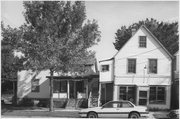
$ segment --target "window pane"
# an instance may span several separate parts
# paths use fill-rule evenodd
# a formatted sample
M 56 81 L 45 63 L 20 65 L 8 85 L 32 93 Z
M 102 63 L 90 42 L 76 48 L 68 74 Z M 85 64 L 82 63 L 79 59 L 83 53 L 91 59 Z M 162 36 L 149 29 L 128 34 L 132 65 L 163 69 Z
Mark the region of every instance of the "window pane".
M 149 73 L 157 73 L 157 59 L 149 59 Z
M 109 65 L 101 65 L 101 70 L 102 72 L 109 71 Z
M 122 102 L 122 107 L 125 108 L 132 107 L 132 105 L 130 103 L 126 102 Z
M 126 87 L 120 87 L 120 100 L 126 100 Z
M 128 73 L 136 73 L 136 59 L 128 59 Z
M 60 92 L 60 81 L 58 81 L 54 80 L 53 83 L 53 92 L 56 93 Z
M 34 79 L 33 81 L 32 79 L 31 86 L 31 91 L 34 92 L 39 92 L 39 79 Z
M 139 93 L 139 97 L 146 98 L 147 98 L 147 91 L 140 91 Z
M 165 101 L 165 87 L 158 87 L 158 92 L 157 99 L 159 103 L 164 103 Z
M 139 99 L 139 105 L 147 105 L 147 99 Z
M 60 84 L 60 92 L 67 92 L 67 81 L 61 81 Z
M 149 99 L 150 103 L 155 103 L 156 101 L 156 87 L 150 87 L 150 95 Z
M 139 41 L 139 47 L 143 47 L 146 48 L 146 36 L 140 36 Z

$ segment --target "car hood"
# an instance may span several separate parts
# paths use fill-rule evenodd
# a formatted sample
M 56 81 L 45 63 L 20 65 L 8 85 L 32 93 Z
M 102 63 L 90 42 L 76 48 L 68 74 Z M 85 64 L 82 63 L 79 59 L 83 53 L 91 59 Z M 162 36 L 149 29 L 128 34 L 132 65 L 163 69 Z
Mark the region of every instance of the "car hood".
M 136 106 L 136 108 L 143 109 L 147 109 L 147 107 L 145 106 Z

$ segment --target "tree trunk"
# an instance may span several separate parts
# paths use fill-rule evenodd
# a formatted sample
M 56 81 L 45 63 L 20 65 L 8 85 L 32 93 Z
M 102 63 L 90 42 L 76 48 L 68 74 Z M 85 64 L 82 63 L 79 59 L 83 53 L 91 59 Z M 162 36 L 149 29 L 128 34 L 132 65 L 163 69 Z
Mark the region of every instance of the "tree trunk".
M 51 70 L 50 71 L 50 100 L 49 111 L 52 112 L 54 111 L 53 106 L 53 72 L 55 71 Z
M 17 81 L 13 81 L 13 105 L 17 105 Z

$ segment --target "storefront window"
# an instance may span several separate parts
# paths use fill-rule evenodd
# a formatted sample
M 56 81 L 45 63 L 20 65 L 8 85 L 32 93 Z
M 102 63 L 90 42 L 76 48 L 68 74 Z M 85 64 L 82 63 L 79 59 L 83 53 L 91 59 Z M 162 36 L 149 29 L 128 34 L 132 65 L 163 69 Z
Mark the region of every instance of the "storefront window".
M 150 104 L 164 104 L 165 102 L 165 93 L 166 95 L 165 91 L 165 87 L 160 87 L 156 86 L 154 87 L 150 87 L 150 95 L 149 100 Z
M 132 102 L 133 103 L 135 103 L 135 87 L 129 86 L 120 86 L 119 93 L 120 91 L 119 98 L 121 100 L 128 100 Z

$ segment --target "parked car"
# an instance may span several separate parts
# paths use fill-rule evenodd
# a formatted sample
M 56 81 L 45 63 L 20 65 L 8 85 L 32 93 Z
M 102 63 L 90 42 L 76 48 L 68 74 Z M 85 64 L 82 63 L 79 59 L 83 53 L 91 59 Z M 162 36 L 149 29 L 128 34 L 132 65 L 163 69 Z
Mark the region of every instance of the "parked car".
M 130 118 L 149 117 L 147 116 L 149 116 L 149 112 L 147 111 L 147 107 L 141 106 L 136 106 L 132 103 L 129 101 L 112 101 L 108 102 L 102 106 L 100 107 L 89 108 L 80 110 L 79 114 L 81 117 L 96 118 L 100 117 L 104 118 L 106 117 L 111 118 L 115 117 Z
M 167 116 L 170 118 L 175 118 L 173 119 L 178 118 L 179 119 L 179 109 L 174 109 L 176 110 L 171 110 Z

